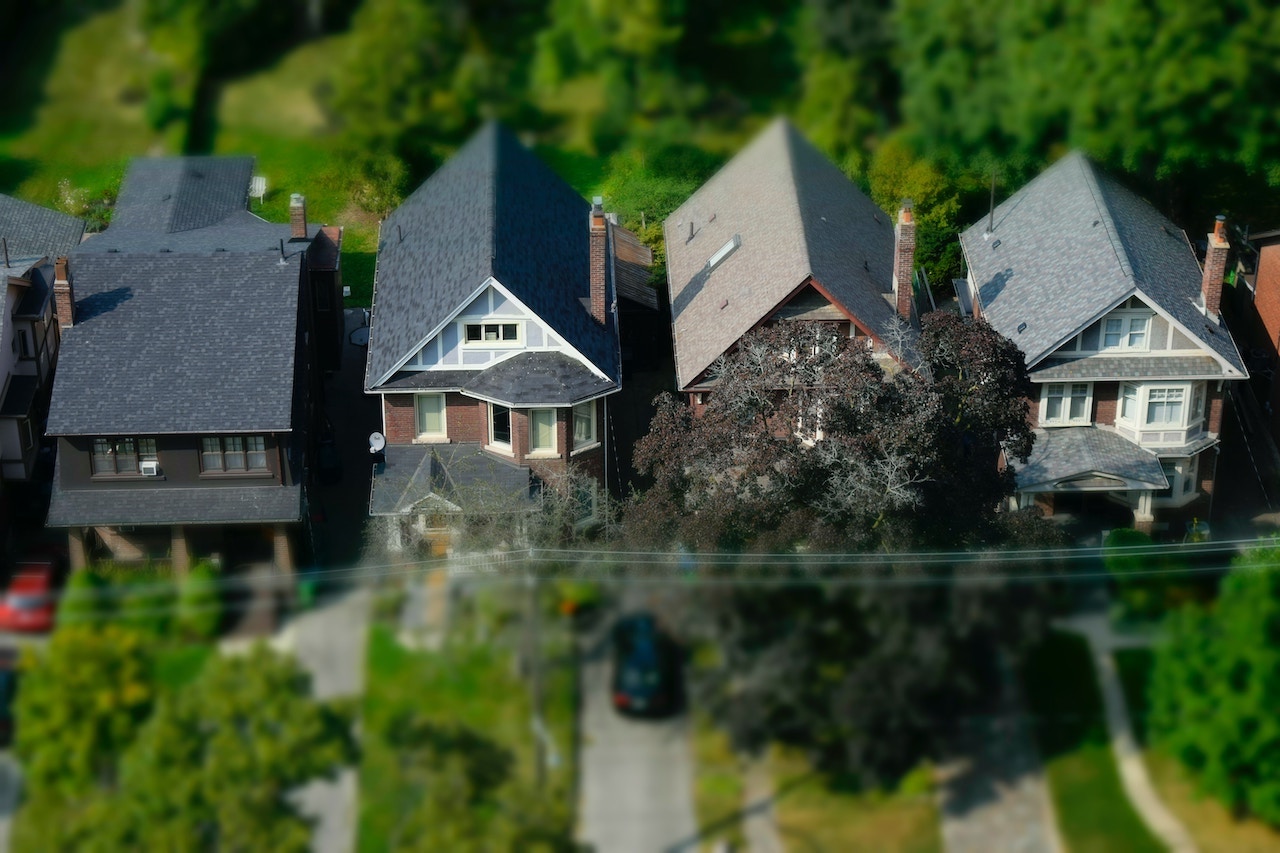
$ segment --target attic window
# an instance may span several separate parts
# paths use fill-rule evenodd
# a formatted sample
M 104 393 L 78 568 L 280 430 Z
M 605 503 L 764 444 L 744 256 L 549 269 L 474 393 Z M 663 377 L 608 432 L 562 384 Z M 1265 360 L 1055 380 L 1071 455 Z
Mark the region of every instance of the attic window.
M 707 266 L 712 269 L 722 262 L 735 250 L 741 245 L 741 238 L 739 234 L 735 234 L 726 244 L 710 257 Z

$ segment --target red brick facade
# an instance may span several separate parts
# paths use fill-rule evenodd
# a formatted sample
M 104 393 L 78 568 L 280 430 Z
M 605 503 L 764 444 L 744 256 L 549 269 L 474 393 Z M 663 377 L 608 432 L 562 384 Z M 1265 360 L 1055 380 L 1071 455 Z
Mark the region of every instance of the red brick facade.
M 1116 420 L 1119 383 L 1094 383 L 1094 407 L 1093 422 L 1099 424 L 1114 425 Z
M 1227 258 L 1230 247 L 1226 238 L 1224 217 L 1218 216 L 1213 231 L 1208 236 L 1206 257 L 1204 263 L 1202 285 L 1202 299 L 1208 314 L 1213 315 L 1219 314 L 1223 283 L 1226 271 Z
M 564 472 L 570 463 L 579 466 L 603 482 L 604 460 L 603 444 L 605 429 L 603 400 L 595 400 L 597 446 L 574 455 L 572 444 L 572 408 L 556 408 L 556 455 L 530 455 L 531 436 L 529 409 L 511 409 L 511 454 L 502 449 L 490 448 L 496 454 L 511 459 L 518 464 L 527 464 L 536 473 L 547 475 L 556 472 Z M 489 404 L 457 393 L 448 393 L 445 398 L 447 442 L 489 444 Z M 410 444 L 416 442 L 416 420 L 414 394 L 383 394 L 383 410 L 385 434 L 389 444 Z
M 606 285 L 607 224 L 603 210 L 599 205 L 594 205 L 591 213 L 590 224 L 590 306 L 591 314 L 598 323 L 605 324 L 607 308 Z

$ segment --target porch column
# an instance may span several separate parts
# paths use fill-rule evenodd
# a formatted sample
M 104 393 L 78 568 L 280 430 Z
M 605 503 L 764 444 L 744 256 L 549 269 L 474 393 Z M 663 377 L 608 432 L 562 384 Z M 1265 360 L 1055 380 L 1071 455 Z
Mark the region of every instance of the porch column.
M 68 529 L 68 545 L 70 569 L 74 571 L 85 568 L 87 564 L 87 556 L 84 538 L 84 528 L 73 527 Z
M 276 569 L 290 574 L 294 572 L 293 551 L 288 526 L 281 524 L 276 524 L 273 529 L 273 562 Z
M 185 533 L 185 528 L 181 525 L 173 525 L 171 529 L 171 562 L 174 573 L 180 576 L 186 576 L 190 568 L 190 554 Z
M 1144 533 L 1151 534 L 1153 527 L 1154 517 L 1152 511 L 1153 491 L 1141 491 L 1138 496 L 1138 503 L 1133 512 L 1134 520 L 1134 529 Z

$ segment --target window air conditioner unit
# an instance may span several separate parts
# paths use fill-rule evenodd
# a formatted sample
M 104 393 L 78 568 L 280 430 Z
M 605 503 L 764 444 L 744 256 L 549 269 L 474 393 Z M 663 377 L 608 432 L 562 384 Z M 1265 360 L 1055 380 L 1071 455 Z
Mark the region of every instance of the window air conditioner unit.
M 159 468 L 158 461 L 152 460 L 145 460 L 141 462 L 141 474 L 148 476 L 159 476 Z

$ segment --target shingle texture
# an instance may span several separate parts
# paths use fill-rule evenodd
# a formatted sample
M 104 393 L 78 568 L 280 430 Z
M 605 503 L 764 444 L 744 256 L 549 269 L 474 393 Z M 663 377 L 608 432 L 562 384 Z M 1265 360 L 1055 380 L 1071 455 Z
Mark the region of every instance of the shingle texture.
M 1093 380 L 1214 378 L 1222 376 L 1222 368 L 1217 359 L 1207 356 L 1154 356 L 1120 357 L 1094 356 L 1068 360 L 1044 360 L 1030 373 L 1033 381 Z
M 78 218 L 0 194 L 0 236 L 7 244 L 10 262 L 20 259 L 37 259 L 43 256 L 55 257 L 66 254 L 79 244 L 85 229 L 85 222 Z
M 707 367 L 811 276 L 845 309 L 878 335 L 884 335 L 897 314 L 887 299 L 892 290 L 894 231 L 891 219 L 785 120 L 775 121 L 664 222 L 678 380 L 682 388 L 694 383 Z M 712 269 L 708 260 L 738 234 L 742 244 Z
M 579 300 L 589 297 L 588 204 L 504 128 L 490 122 L 382 223 L 378 254 L 378 279 L 370 328 L 366 388 L 373 389 L 389 378 L 399 364 L 492 276 L 616 383 L 620 376 L 615 328 L 596 323 Z
M 576 360 L 559 353 L 545 352 L 520 353 L 477 374 L 463 387 L 462 391 L 484 399 L 517 407 L 543 405 L 566 406 L 607 393 L 615 387 L 615 383 L 597 376 Z
M 232 214 L 246 209 L 254 161 L 251 157 L 187 157 L 137 158 L 131 162 L 127 179 L 122 187 L 113 212 L 111 229 L 174 233 L 198 229 L 218 223 Z
M 1134 489 L 1164 489 L 1168 483 L 1156 455 L 1113 432 L 1093 427 L 1073 427 L 1048 430 L 1037 430 L 1034 447 L 1027 464 L 1015 471 L 1019 489 L 1037 486 L 1049 487 L 1059 481 L 1096 473 L 1130 481 Z
M 492 511 L 527 509 L 531 505 L 533 492 L 529 469 L 484 452 L 478 444 L 392 445 L 385 449 L 385 464 L 374 472 L 371 488 L 370 511 L 372 515 L 395 515 L 407 513 L 434 499 L 465 509 L 482 504 Z
M 48 427 L 49 434 L 174 433 L 230 431 L 284 431 L 290 429 L 299 297 L 299 256 L 295 251 L 282 266 L 279 252 L 263 251 L 255 253 L 167 254 L 76 254 L 71 261 L 76 300 L 76 323 L 63 333 Z
M 1029 366 L 1034 366 L 1088 324 L 1135 293 L 1148 304 L 1167 313 L 1219 360 L 1222 376 L 1243 377 L 1245 368 L 1224 324 L 1204 316 L 1197 306 L 1201 283 L 1201 269 L 1183 232 L 1145 201 L 1101 171 L 1082 154 L 1068 154 L 996 208 L 993 232 L 987 235 L 988 216 L 969 228 L 961 239 L 985 320 L 1023 349 Z

